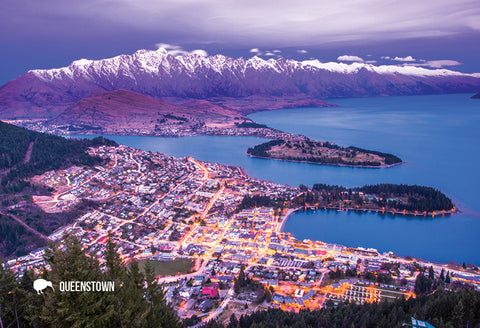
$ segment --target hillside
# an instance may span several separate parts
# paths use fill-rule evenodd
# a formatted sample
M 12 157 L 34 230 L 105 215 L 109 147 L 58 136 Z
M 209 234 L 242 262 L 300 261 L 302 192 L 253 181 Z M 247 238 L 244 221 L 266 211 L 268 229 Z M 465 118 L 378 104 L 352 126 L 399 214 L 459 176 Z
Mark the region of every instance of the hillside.
M 478 93 L 473 96 L 471 97 L 475 99 L 480 99 L 480 92 Z
M 197 55 L 187 55 L 175 57 L 163 51 L 140 50 L 131 55 L 125 55 L 99 60 L 79 59 L 67 67 L 42 70 L 31 70 L 18 78 L 9 82 L 0 88 L 0 118 L 53 118 L 72 105 L 96 92 L 123 90 L 132 91 L 158 99 L 169 97 L 181 99 L 210 99 L 233 108 L 229 103 L 239 100 L 249 101 L 249 112 L 270 109 L 255 104 L 255 96 L 282 104 L 280 108 L 297 106 L 286 103 L 286 99 L 299 101 L 335 97 L 354 97 L 429 94 L 478 91 L 480 87 L 480 76 L 476 74 L 467 74 L 444 69 L 428 69 L 420 67 L 388 65 L 379 66 L 363 63 L 323 63 L 317 60 L 297 61 L 283 58 L 264 60 L 258 57 L 236 59 L 221 55 L 205 57 Z M 272 103 L 270 108 L 279 108 Z
M 83 139 L 85 140 L 70 139 L 41 133 L 32 131 L 9 124 L 0 121 L 0 173 L 2 176 L 2 185 L 5 192 L 14 183 L 20 180 L 49 170 L 62 168 L 74 165 L 93 165 L 98 161 L 86 153 L 87 148 L 104 144 L 115 145 L 115 142 L 100 137 L 92 140 Z
M 61 214 L 47 214 L 32 202 L 32 195 L 48 195 L 51 191 L 46 188 L 32 183 L 29 178 L 33 176 L 51 170 L 55 170 L 68 167 L 72 165 L 84 166 L 92 166 L 101 162 L 99 158 L 92 157 L 86 153 L 87 148 L 104 144 L 115 145 L 115 142 L 101 138 L 96 138 L 92 140 L 73 140 L 31 131 L 8 124 L 0 121 L 0 243 L 0 257 L 9 256 L 13 254 L 20 255 L 46 243 L 46 234 L 67 223 L 85 209 L 94 204 L 81 203 L 75 208 L 69 212 Z
M 48 121 L 48 125 L 63 125 L 66 130 L 93 130 L 97 132 L 106 131 L 118 133 L 137 130 L 142 131 L 153 131 L 158 128 L 170 125 L 186 128 L 199 125 L 226 124 L 233 126 L 235 121 L 247 120 L 247 118 L 233 111 L 206 101 L 199 100 L 188 102 L 183 105 L 177 105 L 161 101 L 135 92 L 124 90 L 117 90 L 109 92 L 97 92 L 81 100 L 69 107 L 58 116 Z
M 97 92 L 81 100 L 69 107 L 57 117 L 49 121 L 50 124 L 56 124 L 75 125 L 82 126 L 88 129 L 99 129 L 103 128 L 120 130 L 130 128 L 143 128 L 152 129 L 155 124 L 162 119 L 169 113 L 186 116 L 185 108 L 157 100 L 134 92 L 123 90 L 117 90 L 110 92 Z
M 235 110 L 224 105 L 205 100 L 195 99 L 181 102 L 177 99 L 167 99 L 175 103 L 164 102 L 136 92 L 124 90 L 116 90 L 108 92 L 96 92 L 64 110 L 60 115 L 45 122 L 49 126 L 56 126 L 59 130 L 70 131 L 77 131 L 97 133 L 121 133 L 152 132 L 162 128 L 170 127 L 183 130 L 190 129 L 200 126 L 215 127 L 232 127 L 243 122 L 252 122 L 245 114 L 253 111 L 252 107 L 247 105 L 243 108 L 240 104 Z M 299 101 L 298 104 L 307 104 L 315 106 L 329 106 L 326 102 L 319 101 L 309 102 Z M 296 101 L 292 99 L 289 103 L 275 102 L 276 107 L 281 108 Z M 225 103 L 237 105 L 233 99 Z M 256 105 L 265 104 L 268 109 L 268 103 L 260 102 Z

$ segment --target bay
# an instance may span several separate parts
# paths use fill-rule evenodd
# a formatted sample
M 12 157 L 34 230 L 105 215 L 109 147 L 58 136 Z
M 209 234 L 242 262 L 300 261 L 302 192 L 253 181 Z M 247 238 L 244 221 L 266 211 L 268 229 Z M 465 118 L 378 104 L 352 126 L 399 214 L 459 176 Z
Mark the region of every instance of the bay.
M 375 213 L 364 213 L 324 211 L 294 213 L 283 228 L 297 238 L 318 240 L 350 246 L 374 247 L 381 251 L 392 251 L 400 255 L 409 255 L 442 262 L 454 261 L 480 264 L 480 174 L 478 169 L 480 161 L 480 101 L 473 99 L 467 94 L 454 94 L 401 97 L 337 99 L 329 100 L 341 106 L 334 108 L 304 108 L 262 112 L 250 115 L 254 121 L 288 132 L 297 133 L 319 140 L 326 140 L 345 146 L 351 145 L 395 154 L 406 162 L 401 165 L 384 169 L 367 169 L 330 166 L 252 158 L 246 155 L 247 148 L 266 141 L 262 138 L 250 137 L 198 136 L 193 137 L 171 138 L 136 136 L 107 136 L 119 143 L 144 150 L 155 151 L 178 157 L 191 156 L 198 159 L 240 166 L 251 176 L 293 186 L 323 183 L 356 186 L 379 183 L 401 183 L 431 186 L 439 189 L 451 197 L 462 213 L 433 219 L 423 218 L 382 216 Z
M 289 132 L 302 134 L 320 140 L 327 140 L 346 146 L 352 145 L 392 153 L 401 157 L 406 163 L 389 169 L 358 169 L 323 166 L 310 173 L 312 182 L 358 186 L 377 183 L 396 183 L 417 184 L 435 187 L 445 193 L 455 202 L 461 213 L 439 218 L 385 217 L 375 213 L 362 214 L 336 211 L 298 212 L 292 215 L 283 228 L 299 239 L 307 238 L 353 246 L 373 247 L 385 252 L 389 250 L 401 255 L 407 255 L 445 262 L 454 261 L 480 264 L 480 142 L 480 102 L 466 94 L 438 95 L 330 100 L 342 107 L 324 109 L 310 108 L 258 113 L 250 116 L 256 121 Z

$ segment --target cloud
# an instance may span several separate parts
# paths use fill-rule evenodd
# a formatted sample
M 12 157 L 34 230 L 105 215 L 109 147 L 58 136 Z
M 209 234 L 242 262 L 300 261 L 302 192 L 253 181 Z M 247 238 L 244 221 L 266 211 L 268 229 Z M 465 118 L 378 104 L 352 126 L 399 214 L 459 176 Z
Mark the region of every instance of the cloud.
M 419 66 L 434 68 L 442 68 L 448 66 L 457 66 L 463 64 L 455 60 L 434 60 L 416 59 L 412 56 L 408 55 L 410 56 L 402 57 L 396 56 L 392 58 L 388 56 L 381 56 L 381 59 L 402 62 L 404 66 L 414 66 L 421 67 Z
M 296 51 L 299 53 L 304 54 L 308 53 L 308 51 L 304 49 L 300 49 Z
M 258 48 L 253 48 L 249 50 L 249 52 L 254 54 L 254 56 L 262 56 L 264 54 L 263 51 L 262 51 Z
M 159 49 L 171 50 L 175 50 L 182 49 L 181 46 L 177 45 L 174 45 L 166 43 L 158 43 L 154 45 Z
M 367 60 L 369 61 L 365 61 L 365 63 L 372 64 L 374 64 L 378 62 L 375 60 Z
M 205 50 L 201 49 L 196 49 L 192 51 L 191 50 L 190 54 L 198 55 L 203 57 L 207 57 L 208 55 L 208 54 Z
M 352 55 L 342 55 L 337 58 L 337 61 L 355 62 L 364 62 L 364 60 L 360 57 Z
M 455 60 L 433 60 L 429 61 L 421 59 L 421 63 L 419 63 L 405 64 L 408 66 L 425 66 L 433 68 L 442 68 L 450 66 L 456 66 L 461 65 L 463 64 Z
M 392 60 L 396 61 L 407 62 L 415 62 L 416 60 L 416 59 L 409 55 L 410 56 L 402 57 L 398 57 L 398 56 L 393 58 Z
M 278 53 L 276 54 L 283 52 L 280 50 L 276 49 L 271 51 L 274 53 Z
M 164 43 L 157 43 L 156 46 L 158 49 L 158 51 L 163 51 L 167 52 L 173 56 L 175 57 L 179 56 L 190 55 L 198 55 L 204 57 L 208 56 L 208 53 L 204 50 L 200 49 L 196 49 L 191 51 L 187 51 L 182 48 L 181 46 Z
M 276 55 L 272 52 L 268 51 L 263 55 L 268 56 L 274 56 Z
M 396 1 L 374 0 L 338 0 L 334 1 L 318 0 L 297 1 L 294 6 L 287 0 L 242 1 L 196 0 L 164 0 L 160 1 L 142 0 L 84 0 L 80 1 L 50 0 L 35 1 L 21 0 L 0 0 L 0 32 L 6 38 L 29 35 L 33 38 L 49 38 L 75 36 L 86 38 L 102 36 L 129 34 L 156 35 L 163 40 L 183 44 L 201 43 L 209 41 L 221 44 L 239 45 L 247 47 L 256 46 L 266 48 L 315 46 L 337 42 L 385 41 L 423 37 L 461 35 L 469 31 L 480 32 L 480 2 L 473 0 L 442 0 L 428 1 L 408 0 Z M 9 31 L 16 31 L 14 36 Z

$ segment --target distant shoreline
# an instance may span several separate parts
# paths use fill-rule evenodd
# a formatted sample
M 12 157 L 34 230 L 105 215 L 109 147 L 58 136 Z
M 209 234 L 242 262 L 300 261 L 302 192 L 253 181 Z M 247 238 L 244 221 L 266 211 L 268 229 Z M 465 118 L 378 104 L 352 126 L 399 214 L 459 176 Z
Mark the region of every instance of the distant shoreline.
M 247 153 L 248 156 L 255 158 L 260 158 L 272 160 L 276 160 L 289 162 L 304 163 L 320 165 L 339 166 L 355 168 L 367 168 L 378 169 L 389 168 L 406 163 L 403 161 L 398 163 L 387 165 L 389 164 L 384 164 L 377 166 L 365 165 L 359 165 L 339 164 L 325 163 L 319 162 L 315 162 L 304 160 L 306 161 L 299 160 L 283 159 L 271 157 L 258 156 L 249 154 Z

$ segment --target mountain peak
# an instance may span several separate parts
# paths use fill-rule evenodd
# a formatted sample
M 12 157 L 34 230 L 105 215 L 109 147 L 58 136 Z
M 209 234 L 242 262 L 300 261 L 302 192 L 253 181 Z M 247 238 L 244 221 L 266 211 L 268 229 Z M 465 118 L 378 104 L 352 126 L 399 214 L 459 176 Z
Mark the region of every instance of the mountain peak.
M 189 54 L 175 57 L 163 49 L 157 50 L 139 50 L 131 55 L 121 55 L 110 58 L 97 60 L 82 59 L 72 62 L 68 67 L 30 71 L 0 88 L 0 117 L 6 118 L 19 117 L 41 117 L 58 115 L 62 110 L 93 93 L 124 89 L 159 99 L 166 97 L 197 99 L 220 97 L 229 97 L 238 98 L 254 96 L 271 97 L 292 97 L 304 99 L 334 97 L 353 97 L 424 94 L 455 92 L 474 92 L 480 88 L 480 74 L 467 74 L 444 69 L 428 69 L 421 67 L 386 65 L 377 66 L 367 63 L 353 63 L 349 64 L 333 62 L 324 63 L 316 60 L 297 61 L 283 58 L 266 60 L 256 56 L 249 59 L 228 57 L 223 55 L 217 55 L 205 57 L 197 54 Z

